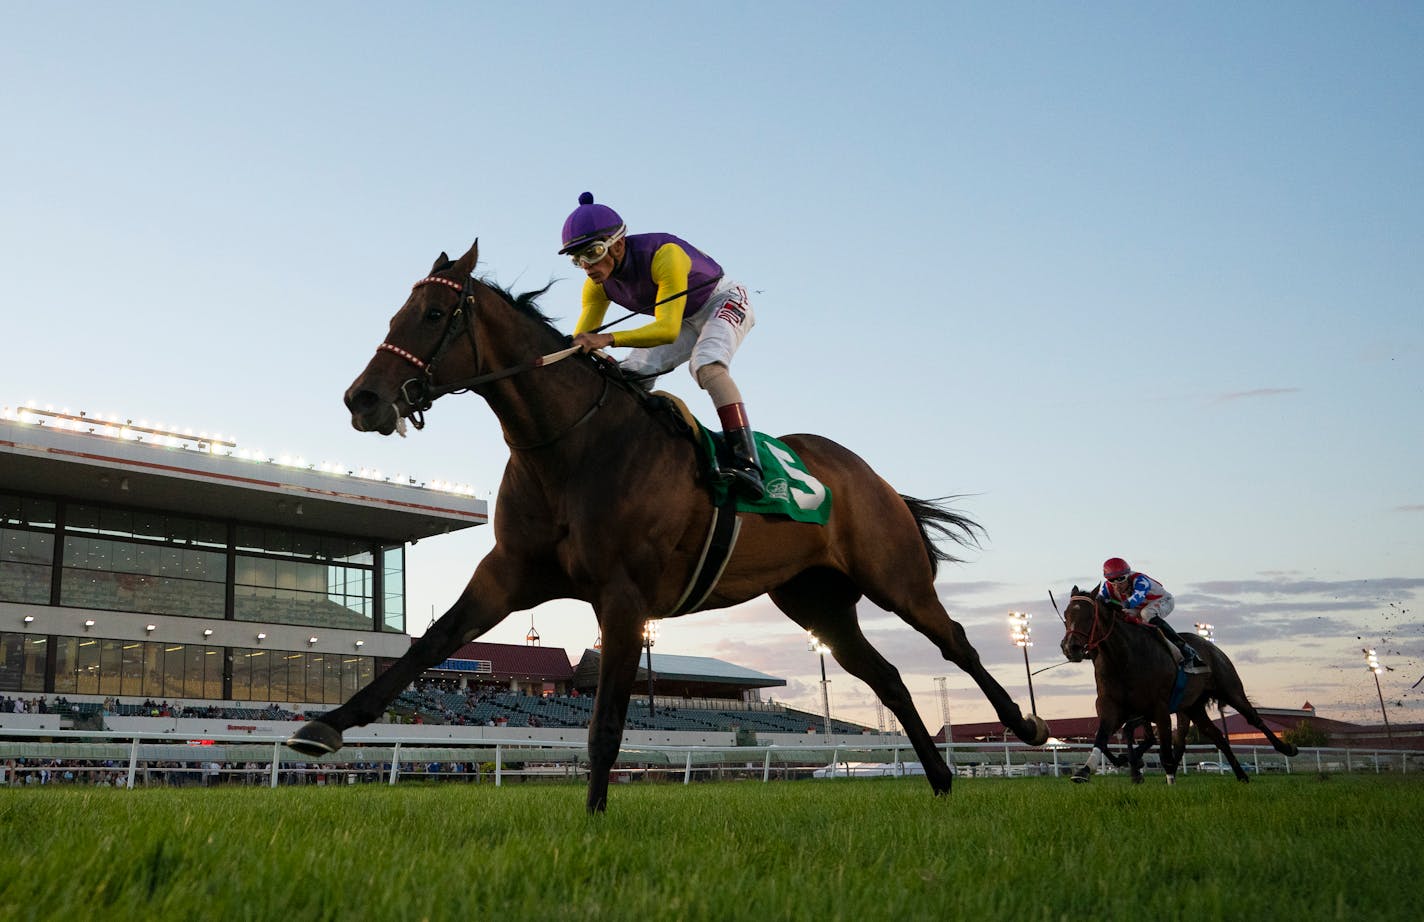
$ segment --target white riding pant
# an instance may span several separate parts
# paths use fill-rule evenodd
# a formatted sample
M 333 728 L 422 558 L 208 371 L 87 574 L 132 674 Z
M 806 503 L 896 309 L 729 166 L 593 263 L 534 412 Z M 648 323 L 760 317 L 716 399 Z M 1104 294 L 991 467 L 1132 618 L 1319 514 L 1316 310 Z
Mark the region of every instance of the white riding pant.
M 1149 621 L 1155 616 L 1165 620 L 1166 616 L 1172 612 L 1175 606 L 1174 597 L 1169 593 L 1164 592 L 1161 598 L 1151 601 L 1137 611 L 1144 621 Z
M 689 371 L 696 378 L 698 370 L 705 365 L 717 363 L 729 368 L 733 356 L 755 323 L 754 313 L 744 286 L 723 277 L 698 313 L 684 319 L 678 336 L 674 342 L 656 347 L 633 349 L 619 365 L 632 374 L 651 376 L 644 383 L 651 388 L 654 379 L 685 362 L 690 362 Z

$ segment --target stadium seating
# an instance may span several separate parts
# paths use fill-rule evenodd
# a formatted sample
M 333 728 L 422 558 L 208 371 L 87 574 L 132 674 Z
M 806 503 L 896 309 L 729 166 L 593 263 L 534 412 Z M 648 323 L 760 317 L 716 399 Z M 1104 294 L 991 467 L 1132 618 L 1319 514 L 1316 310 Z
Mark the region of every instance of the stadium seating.
M 418 713 L 423 723 L 485 725 L 490 722 L 511 727 L 587 728 L 592 717 L 593 695 L 536 696 L 509 692 L 456 692 L 428 689 L 406 689 L 392 705 L 391 711 L 403 719 L 413 720 Z M 768 733 L 804 733 L 823 729 L 824 717 L 779 705 L 753 709 L 730 704 L 727 708 L 687 707 L 659 702 L 650 719 L 646 698 L 633 698 L 628 705 L 627 724 L 629 729 L 728 732 L 738 728 Z M 868 729 L 855 723 L 832 719 L 833 734 L 860 734 Z

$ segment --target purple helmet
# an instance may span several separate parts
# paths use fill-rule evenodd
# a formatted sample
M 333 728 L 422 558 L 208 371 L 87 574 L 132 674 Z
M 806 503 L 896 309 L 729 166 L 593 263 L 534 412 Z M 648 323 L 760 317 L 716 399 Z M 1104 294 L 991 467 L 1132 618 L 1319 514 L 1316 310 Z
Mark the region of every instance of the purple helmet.
M 562 247 L 558 252 L 563 255 L 580 248 L 595 240 L 611 237 L 624 231 L 624 222 L 614 210 L 605 205 L 595 204 L 591 192 L 584 192 L 578 197 L 579 205 L 568 217 L 564 223 L 562 233 Z

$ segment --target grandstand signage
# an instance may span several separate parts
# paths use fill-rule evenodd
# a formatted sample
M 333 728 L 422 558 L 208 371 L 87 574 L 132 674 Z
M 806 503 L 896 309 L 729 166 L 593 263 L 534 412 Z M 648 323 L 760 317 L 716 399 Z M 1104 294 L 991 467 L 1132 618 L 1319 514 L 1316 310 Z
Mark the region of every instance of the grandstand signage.
M 492 662 L 488 660 L 458 659 L 451 658 L 444 661 L 434 668 L 438 670 L 488 674 L 493 674 Z

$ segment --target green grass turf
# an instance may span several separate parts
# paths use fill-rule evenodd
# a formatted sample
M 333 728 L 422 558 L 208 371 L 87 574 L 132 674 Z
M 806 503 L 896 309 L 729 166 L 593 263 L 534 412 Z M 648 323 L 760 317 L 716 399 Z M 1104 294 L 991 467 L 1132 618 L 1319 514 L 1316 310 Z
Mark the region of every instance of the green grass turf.
M 948 798 L 934 798 L 922 779 L 618 785 L 606 816 L 585 816 L 581 784 L 472 785 L 421 783 L 345 787 L 136 790 L 73 788 L 0 790 L 0 919 L 355 919 L 574 920 L 985 919 L 1042 920 L 1291 919 L 1420 919 L 1424 911 L 1424 776 L 1268 776 L 1243 786 L 1226 777 L 1197 775 L 1169 789 L 1157 776 L 1141 787 L 1110 777 L 1077 787 L 1062 779 L 960 779 Z

